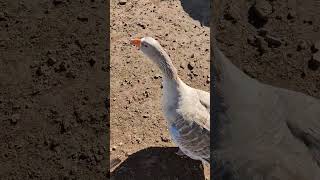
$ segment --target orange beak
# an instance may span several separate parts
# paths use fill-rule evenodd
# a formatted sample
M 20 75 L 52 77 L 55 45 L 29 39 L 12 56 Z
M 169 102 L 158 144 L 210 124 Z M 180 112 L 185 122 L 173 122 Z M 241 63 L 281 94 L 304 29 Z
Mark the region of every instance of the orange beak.
M 141 39 L 137 38 L 130 40 L 130 43 L 138 47 L 139 49 L 141 45 Z

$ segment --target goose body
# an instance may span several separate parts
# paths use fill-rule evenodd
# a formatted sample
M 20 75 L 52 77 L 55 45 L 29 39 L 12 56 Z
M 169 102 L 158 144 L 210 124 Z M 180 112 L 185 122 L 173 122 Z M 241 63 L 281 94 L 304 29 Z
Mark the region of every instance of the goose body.
M 183 153 L 193 159 L 203 161 L 201 162 L 209 163 L 210 155 L 210 94 L 207 92 L 193 88 L 187 85 L 179 78 L 176 70 L 167 54 L 157 41 L 150 37 L 144 37 L 146 38 L 132 40 L 131 42 L 139 47 L 141 51 L 155 63 L 164 74 L 163 81 L 163 96 L 162 98 L 163 112 L 168 125 L 169 132 L 173 141 Z
M 234 66 L 228 58 L 216 47 L 214 47 L 214 67 L 216 75 L 216 91 L 222 100 L 220 106 L 223 106 L 223 111 L 217 112 L 218 118 L 221 124 L 220 129 L 218 146 L 213 153 L 214 158 L 218 158 L 225 162 L 232 162 L 232 166 L 229 170 L 234 173 L 234 179 L 244 179 L 248 177 L 262 177 L 265 179 L 274 178 L 284 180 L 290 179 L 313 180 L 319 179 L 320 175 L 320 102 L 318 99 L 293 91 L 268 85 L 251 78 Z
M 168 124 L 168 128 L 173 141 L 179 147 L 182 152 L 193 159 L 200 160 L 205 162 L 209 162 L 210 156 L 210 122 L 209 124 L 210 116 L 210 94 L 204 91 L 194 89 L 190 87 L 185 84 L 180 80 L 178 85 L 172 85 L 172 81 L 164 79 L 163 86 L 163 108 L 164 114 Z

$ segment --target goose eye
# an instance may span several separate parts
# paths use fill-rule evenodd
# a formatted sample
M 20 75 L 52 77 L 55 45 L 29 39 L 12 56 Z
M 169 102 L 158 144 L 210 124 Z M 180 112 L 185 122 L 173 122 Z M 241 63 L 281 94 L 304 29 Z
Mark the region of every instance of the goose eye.
M 148 47 L 148 46 L 144 44 L 144 47 Z

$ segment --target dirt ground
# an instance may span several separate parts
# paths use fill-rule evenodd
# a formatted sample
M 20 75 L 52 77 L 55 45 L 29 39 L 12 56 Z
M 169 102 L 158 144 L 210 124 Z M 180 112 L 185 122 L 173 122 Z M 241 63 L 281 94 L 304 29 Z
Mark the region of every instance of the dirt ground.
M 283 0 L 279 1 L 267 0 L 256 1 L 256 5 L 254 0 L 246 1 L 230 0 L 224 1 L 216 0 L 215 5 L 219 4 L 222 8 L 214 8 L 216 16 L 216 36 L 220 49 L 241 69 L 250 76 L 270 85 L 281 87 L 301 92 L 315 97 L 320 98 L 320 75 L 319 71 L 320 59 L 320 18 L 320 1 L 312 0 Z
M 108 134 L 107 113 L 105 103 L 108 91 L 107 87 L 108 79 L 106 54 L 107 40 L 106 23 L 106 1 L 72 1 L 58 0 L 42 1 L 38 0 L 30 1 L 10 0 L 12 1 L 0 1 L 0 124 L 0 179 L 12 180 L 21 179 L 106 179 L 108 175 Z
M 118 0 L 113 0 L 110 7 L 111 13 L 111 111 L 110 119 L 111 137 L 111 159 L 120 158 L 122 162 L 110 173 L 114 179 L 204 179 L 203 167 L 200 162 L 194 161 L 189 158 L 179 158 L 174 152 L 178 150 L 171 148 L 176 146 L 171 141 L 161 107 L 161 72 L 150 60 L 146 58 L 134 47 L 129 44 L 130 38 L 150 36 L 156 38 L 169 54 L 182 80 L 193 87 L 209 91 L 210 87 L 209 51 L 210 47 L 209 14 L 209 1 L 171 1 L 149 0 L 129 0 L 124 4 L 120 4 Z M 203 13 L 197 12 L 201 8 Z

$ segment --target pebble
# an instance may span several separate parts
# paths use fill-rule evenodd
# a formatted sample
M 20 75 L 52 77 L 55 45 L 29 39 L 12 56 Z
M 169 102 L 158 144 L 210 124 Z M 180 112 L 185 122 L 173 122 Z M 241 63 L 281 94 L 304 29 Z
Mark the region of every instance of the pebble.
M 88 17 L 85 17 L 87 16 L 80 14 L 82 15 L 78 15 L 77 19 L 82 22 L 87 22 L 88 21 Z
M 103 156 L 101 155 L 95 154 L 94 157 L 97 162 L 100 162 L 103 158 Z
M 143 118 L 149 118 L 151 116 L 149 114 L 145 114 L 144 113 Z
M 88 61 L 91 67 L 93 67 L 96 62 L 96 59 L 93 57 L 91 57 L 89 61 Z
M 4 13 L 2 12 L 0 12 L 0 21 L 6 21 L 6 18 Z
M 206 83 L 209 84 L 210 82 L 210 77 L 208 77 Z
M 127 0 L 119 0 L 119 4 L 121 5 L 125 5 L 127 2 Z
M 60 4 L 64 1 L 62 0 L 53 0 L 53 4 L 56 5 Z
M 43 75 L 43 71 L 41 66 L 37 68 L 39 69 L 36 70 L 36 75 L 39 76 Z
M 162 136 L 161 135 L 161 140 L 164 142 L 170 142 L 170 139 L 166 137 Z
M 256 1 L 256 5 L 254 7 L 257 13 L 257 15 L 261 16 L 260 17 L 260 18 L 267 19 L 267 16 L 272 13 L 272 7 L 270 3 L 265 0 L 258 0 L 260 1 Z
M 57 61 L 55 58 L 51 57 L 49 57 L 47 61 L 48 66 L 50 66 L 54 65 Z
M 190 62 L 189 64 L 188 62 L 188 68 L 189 70 L 193 70 L 195 66 L 194 62 Z
M 277 47 L 281 46 L 282 42 L 281 44 L 281 40 L 275 37 L 268 35 L 265 36 L 265 41 L 267 42 L 269 47 Z
M 319 64 L 320 62 L 320 41 L 318 41 L 315 43 L 314 44 L 312 50 L 313 48 L 312 52 L 313 50 L 313 57 L 312 58 L 313 60 L 318 62 Z
M 320 62 L 316 60 L 313 59 L 314 57 L 312 59 L 308 61 L 308 68 L 314 71 L 315 71 L 319 68 L 320 64 Z
M 158 79 L 163 77 L 159 74 L 158 74 L 154 76 L 154 79 Z
M 58 67 L 57 71 L 60 72 L 66 71 L 65 63 L 63 61 L 61 64 L 60 62 L 59 69 Z
M 314 47 L 319 51 L 320 51 L 320 40 L 314 43 Z
M 181 63 L 180 66 L 180 68 L 184 69 L 185 67 L 185 63 Z
M 302 40 L 299 40 L 298 42 L 297 51 L 305 50 L 307 48 L 307 44 L 306 41 Z
M 142 141 L 140 138 L 137 138 L 136 141 L 139 145 Z
M 320 52 L 316 52 L 318 53 L 313 54 L 313 60 L 314 60 L 320 63 Z
M 254 26 L 254 27 L 258 29 L 263 27 L 267 22 L 268 21 L 268 17 L 267 17 L 272 11 L 272 7 L 269 3 L 264 0 L 260 0 L 262 1 L 257 1 L 257 3 L 251 7 L 250 8 L 248 12 L 249 16 L 248 17 L 248 22 Z
M 20 114 L 14 114 L 10 117 L 12 118 L 10 119 L 12 124 L 16 124 L 20 119 Z

